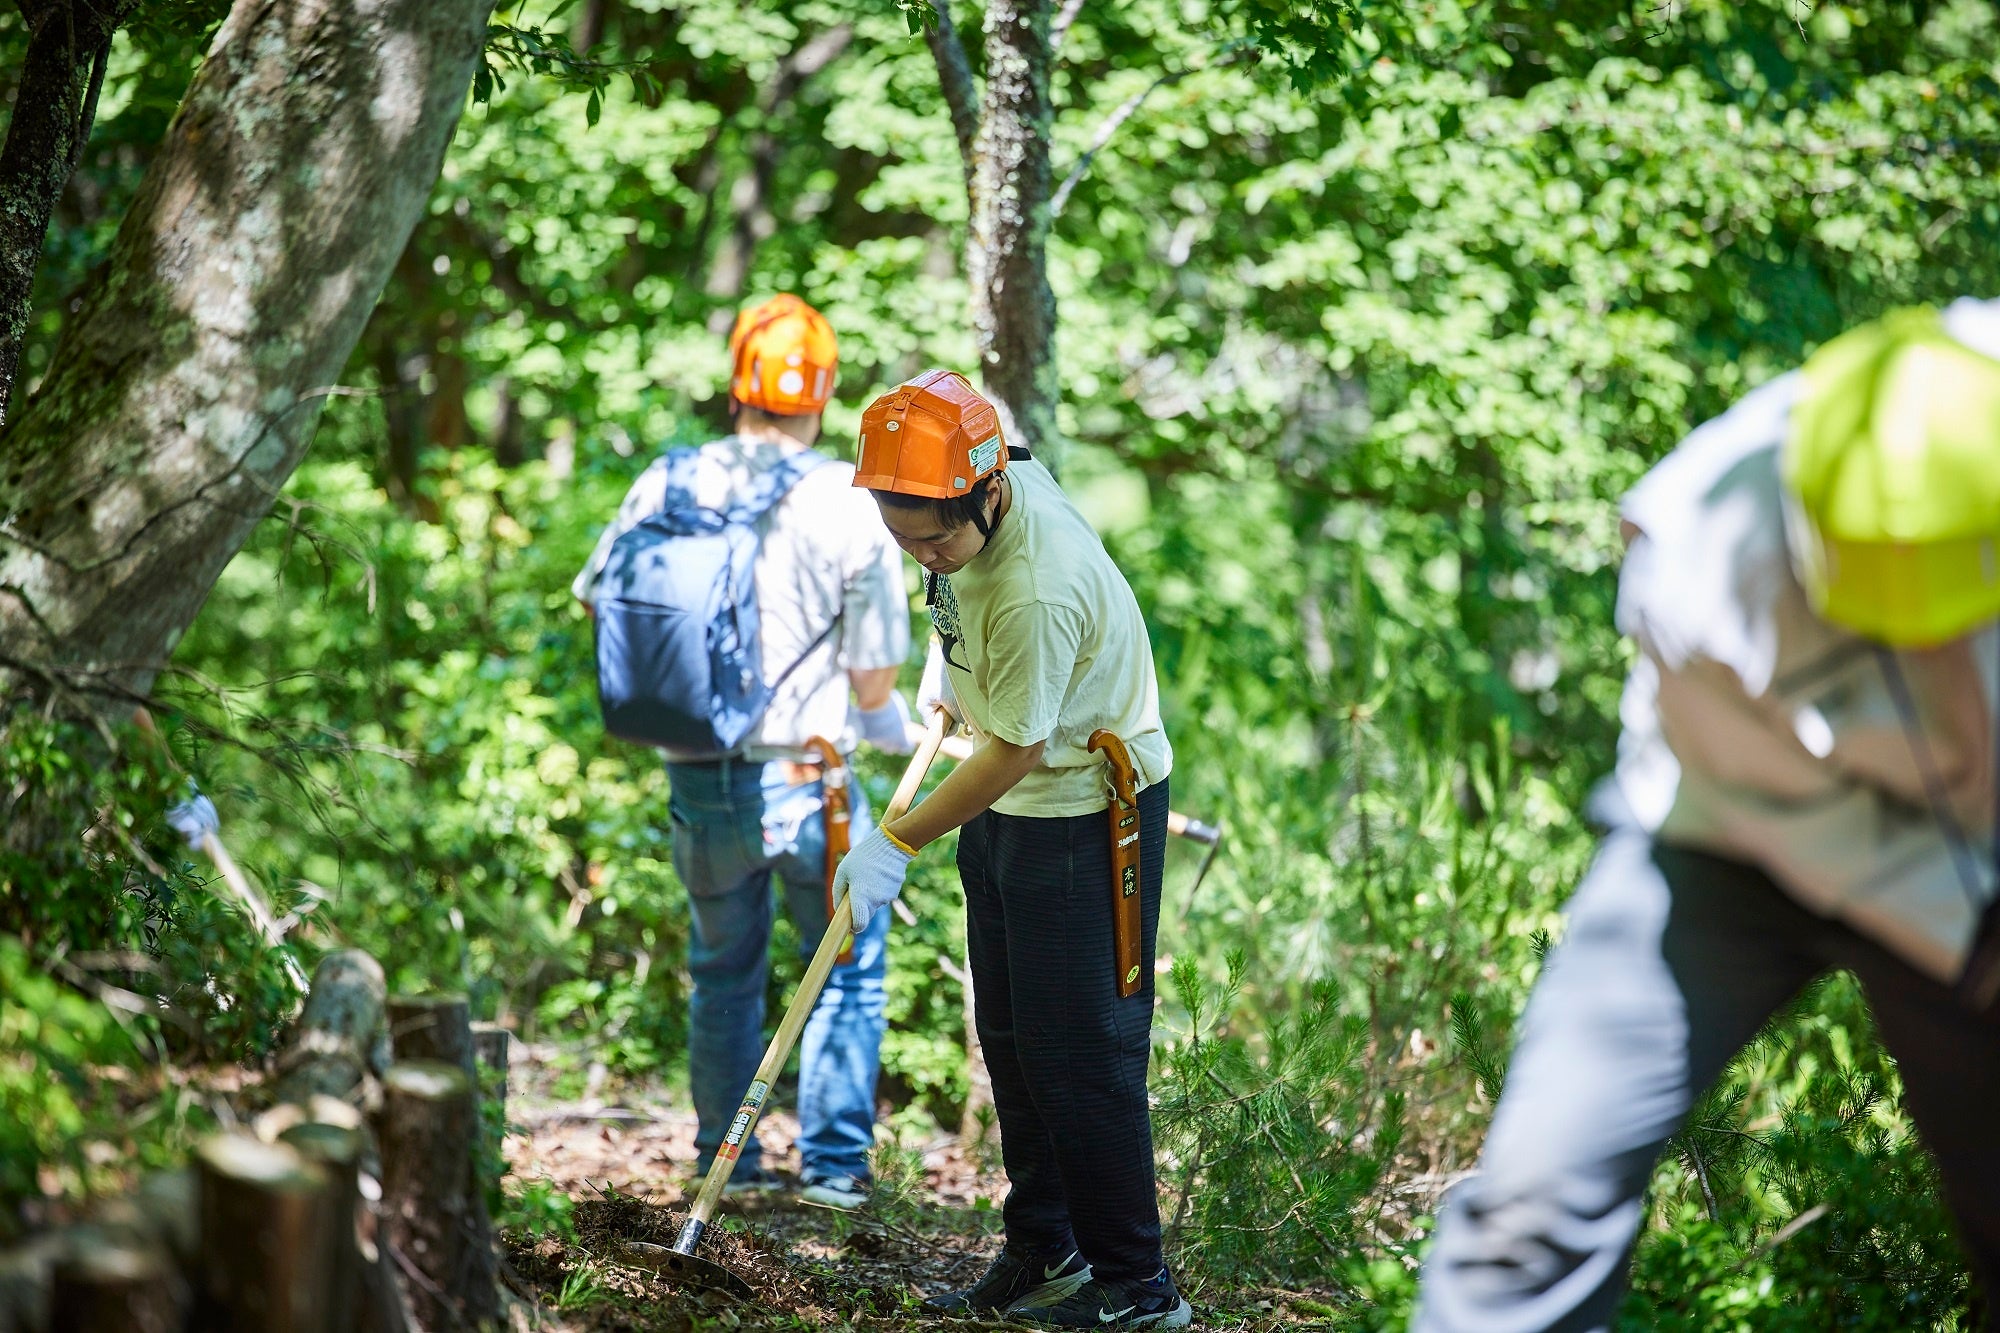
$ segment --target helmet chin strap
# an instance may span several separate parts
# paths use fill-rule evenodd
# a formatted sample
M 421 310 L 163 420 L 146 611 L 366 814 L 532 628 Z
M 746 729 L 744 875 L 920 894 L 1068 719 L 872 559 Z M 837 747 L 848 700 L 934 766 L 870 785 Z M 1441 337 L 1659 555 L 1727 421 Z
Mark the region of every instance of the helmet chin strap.
M 980 483 L 993 494 L 1000 496 L 1002 503 L 996 506 L 994 516 L 991 520 L 987 520 L 984 503 L 972 516 L 972 524 L 982 537 L 981 553 L 987 547 L 998 530 L 1006 512 L 1004 489 L 1006 484 L 1003 472 L 991 475 Z

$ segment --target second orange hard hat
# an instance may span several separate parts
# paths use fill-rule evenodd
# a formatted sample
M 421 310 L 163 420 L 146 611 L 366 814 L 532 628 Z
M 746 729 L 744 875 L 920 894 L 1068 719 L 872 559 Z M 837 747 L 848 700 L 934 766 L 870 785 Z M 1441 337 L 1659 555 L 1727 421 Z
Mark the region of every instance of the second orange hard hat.
M 833 330 L 823 315 L 798 297 L 787 292 L 741 311 L 730 336 L 729 349 L 732 360 L 731 395 L 740 403 L 778 416 L 806 415 L 821 412 L 832 395 L 837 369 L 837 344 Z
M 1005 469 L 1008 454 L 995 407 L 975 390 L 962 374 L 934 368 L 873 400 L 862 416 L 855 486 L 935 499 L 952 499 L 967 494 L 980 479 Z

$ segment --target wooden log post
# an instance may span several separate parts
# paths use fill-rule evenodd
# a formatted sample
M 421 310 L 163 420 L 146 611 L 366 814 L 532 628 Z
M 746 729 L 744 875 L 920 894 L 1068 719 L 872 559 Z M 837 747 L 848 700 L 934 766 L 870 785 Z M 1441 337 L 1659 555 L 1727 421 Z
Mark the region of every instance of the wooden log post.
M 360 1205 L 359 1173 L 363 1144 L 361 1133 L 352 1128 L 308 1121 L 290 1127 L 279 1139 L 325 1173 L 328 1186 L 323 1199 L 330 1272 L 326 1327 L 337 1330 L 355 1328 L 362 1303 L 362 1259 L 357 1242 L 357 1210 Z
M 288 1145 L 266 1143 L 246 1134 L 217 1134 L 203 1143 L 196 1154 L 200 1182 L 201 1250 L 194 1327 L 221 1333 L 335 1333 L 335 1327 L 326 1321 L 331 1302 L 333 1247 L 328 1233 L 327 1174 Z
M 49 1306 L 49 1333 L 177 1333 L 182 1326 L 186 1288 L 169 1255 L 159 1245 L 131 1232 L 97 1226 L 83 1226 L 64 1236 L 63 1251 L 53 1266 Z
M 471 1079 L 458 1064 L 437 1060 L 399 1060 L 385 1073 L 380 1135 L 388 1245 L 403 1276 L 417 1322 L 427 1330 L 488 1326 L 499 1319 L 500 1307 L 497 1261 L 470 1149 L 478 1128 L 477 1102 Z
M 471 1034 L 483 1086 L 492 1086 L 503 1108 L 508 1090 L 508 1073 L 511 1051 L 511 1034 L 508 1029 L 493 1023 L 472 1023 Z
M 47 1328 L 49 1317 L 49 1291 L 53 1266 L 61 1252 L 60 1238 L 51 1233 L 29 1239 L 13 1249 L 0 1252 L 0 1333 L 36 1333 Z
M 435 1060 L 459 1066 L 469 1079 L 477 1080 L 476 1053 L 468 999 L 454 995 L 395 995 L 387 1001 L 387 1016 L 392 1048 L 395 1060 Z
M 380 1073 L 387 1060 L 384 1035 L 385 977 L 379 964 L 364 951 L 344 949 L 327 955 L 316 968 L 311 989 L 292 1041 L 280 1061 L 277 1094 L 279 1101 L 305 1103 L 317 1094 L 355 1101 L 363 1095 L 367 1076 Z

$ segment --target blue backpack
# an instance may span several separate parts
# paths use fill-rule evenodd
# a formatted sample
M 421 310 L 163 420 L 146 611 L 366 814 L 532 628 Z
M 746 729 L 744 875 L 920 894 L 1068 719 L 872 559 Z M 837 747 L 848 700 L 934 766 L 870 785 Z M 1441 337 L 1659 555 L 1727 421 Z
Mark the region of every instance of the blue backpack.
M 669 450 L 664 508 L 615 539 L 596 587 L 596 658 L 601 711 L 608 734 L 664 749 L 671 760 L 717 759 L 735 752 L 760 719 L 783 681 L 832 634 L 837 618 L 776 681 L 763 681 L 754 566 L 760 543 L 755 524 L 812 470 L 831 460 L 810 451 L 796 454 L 757 478 L 749 492 L 727 509 L 704 508 L 694 501 L 697 449 Z

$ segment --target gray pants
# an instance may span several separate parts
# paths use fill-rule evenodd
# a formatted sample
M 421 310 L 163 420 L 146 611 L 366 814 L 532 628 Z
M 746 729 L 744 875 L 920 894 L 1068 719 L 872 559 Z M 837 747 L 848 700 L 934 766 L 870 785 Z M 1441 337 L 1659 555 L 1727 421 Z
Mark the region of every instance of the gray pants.
M 1898 1063 L 1911 1115 L 1941 1168 L 1964 1244 L 1990 1297 L 2000 1270 L 2000 1023 L 1971 1015 L 1936 983 L 1850 929 L 1805 910 L 1760 872 L 1734 861 L 1656 844 L 1642 832 L 1614 832 L 1567 908 L 1568 930 L 1534 989 L 1477 1174 L 1452 1192 L 1426 1265 L 1413 1329 L 1420 1333 L 1514 1333 L 1609 1329 L 1617 1308 L 1651 1170 L 1692 1103 L 1773 1012 L 1825 969 L 1851 969 L 1867 993 L 1881 1036 Z

